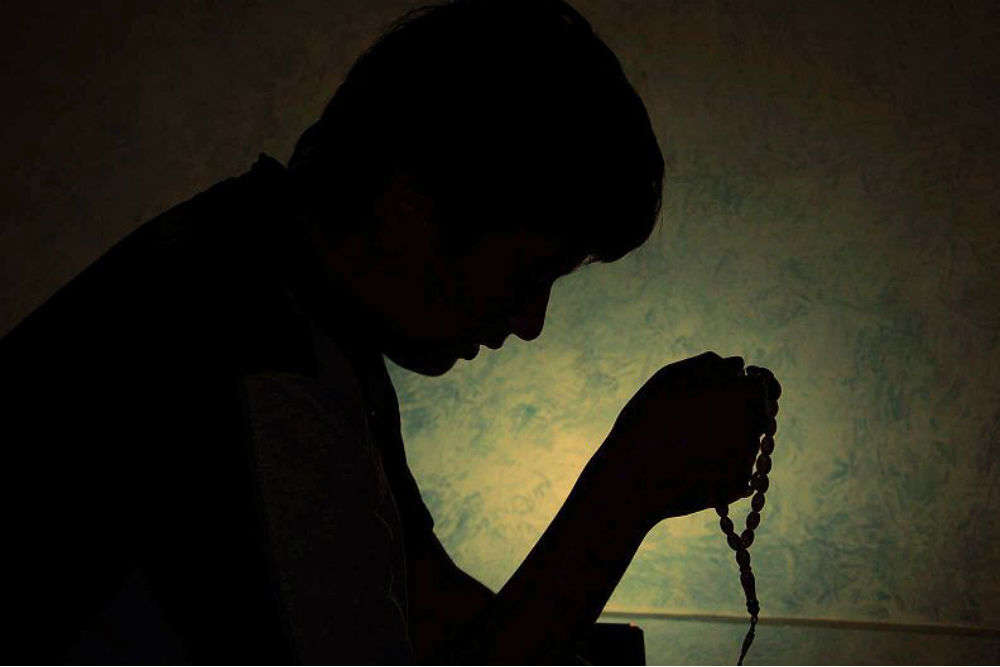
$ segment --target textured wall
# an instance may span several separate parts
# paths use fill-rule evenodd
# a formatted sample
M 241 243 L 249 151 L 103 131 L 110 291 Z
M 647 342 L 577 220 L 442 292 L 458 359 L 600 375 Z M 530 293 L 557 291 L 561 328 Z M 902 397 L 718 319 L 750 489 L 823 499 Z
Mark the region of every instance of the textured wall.
M 771 368 L 784 384 L 771 487 L 753 555 L 763 616 L 1000 627 L 1000 495 L 996 455 L 1000 447 L 1000 301 L 993 263 L 999 251 L 996 112 L 998 16 L 990 3 L 892 8 L 886 3 L 655 3 L 636 0 L 574 2 L 616 52 L 646 103 L 669 164 L 661 226 L 646 246 L 616 264 L 591 266 L 556 283 L 544 334 L 530 345 L 516 339 L 435 379 L 393 368 L 411 465 L 437 521 L 437 532 L 459 565 L 498 590 L 545 528 L 627 399 L 660 365 L 710 349 Z M 318 114 L 351 62 L 382 26 L 412 2 L 330 3 L 298 0 L 275 4 L 108 3 L 83 11 L 32 5 L 4 26 L 9 98 L 3 131 L 0 332 L 11 326 L 124 234 L 164 208 L 248 167 L 260 150 L 287 160 L 298 133 Z M 662 523 L 652 530 L 608 606 L 626 612 L 743 614 L 744 605 L 735 565 L 711 511 Z M 747 662 L 996 662 L 1000 657 L 996 638 L 762 626 Z M 640 618 L 650 662 L 727 662 L 735 657 L 744 626 Z

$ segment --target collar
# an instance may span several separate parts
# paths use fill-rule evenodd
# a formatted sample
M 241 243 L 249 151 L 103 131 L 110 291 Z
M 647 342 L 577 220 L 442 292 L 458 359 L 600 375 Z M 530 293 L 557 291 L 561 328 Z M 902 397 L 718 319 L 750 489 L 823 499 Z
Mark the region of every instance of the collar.
M 282 259 L 278 262 L 280 287 L 292 308 L 307 323 L 317 357 L 317 370 L 322 375 L 336 370 L 338 363 L 335 348 L 352 363 L 359 377 L 374 376 L 388 378 L 383 356 L 356 325 L 348 319 L 330 294 L 323 289 L 323 279 L 304 233 L 301 197 L 297 192 L 290 172 L 277 160 L 262 151 L 248 173 L 249 196 L 255 203 L 253 214 L 258 219 L 257 234 L 264 253 L 279 253 Z

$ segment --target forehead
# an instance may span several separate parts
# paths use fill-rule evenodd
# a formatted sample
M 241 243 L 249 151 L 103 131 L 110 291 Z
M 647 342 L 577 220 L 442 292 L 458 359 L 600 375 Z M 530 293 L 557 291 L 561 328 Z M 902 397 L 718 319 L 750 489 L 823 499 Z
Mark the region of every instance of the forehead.
M 513 269 L 521 269 L 553 271 L 559 273 L 568 273 L 581 264 L 585 256 L 583 252 L 575 248 L 563 237 L 550 233 L 545 233 L 529 230 L 521 230 L 489 234 L 482 240 L 482 248 L 509 262 Z

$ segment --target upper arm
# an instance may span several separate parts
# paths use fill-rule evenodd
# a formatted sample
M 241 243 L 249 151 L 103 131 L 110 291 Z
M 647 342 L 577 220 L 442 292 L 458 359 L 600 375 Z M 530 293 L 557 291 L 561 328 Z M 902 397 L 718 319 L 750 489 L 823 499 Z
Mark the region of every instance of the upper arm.
M 409 660 L 405 620 L 396 586 L 401 586 L 404 563 L 398 519 L 393 515 L 386 482 L 369 441 L 361 409 L 351 396 L 339 395 L 309 378 L 286 374 L 251 376 L 247 379 L 254 466 L 280 592 L 300 659 L 306 664 L 357 662 L 391 663 Z
M 409 622 L 416 663 L 424 662 L 440 651 L 451 635 L 476 617 L 495 598 L 495 593 L 456 565 L 434 533 L 430 531 L 420 548 L 411 552 L 408 565 L 409 595 Z

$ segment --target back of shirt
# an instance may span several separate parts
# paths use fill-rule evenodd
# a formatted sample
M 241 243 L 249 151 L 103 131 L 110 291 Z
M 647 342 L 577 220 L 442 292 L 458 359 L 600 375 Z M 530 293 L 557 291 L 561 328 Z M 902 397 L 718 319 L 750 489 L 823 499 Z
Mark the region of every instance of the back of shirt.
M 281 279 L 285 207 L 281 166 L 264 156 L 249 174 L 219 184 L 147 223 L 77 277 L 0 341 L 0 401 L 8 483 L 5 488 L 4 513 L 14 586 L 8 595 L 18 623 L 5 653 L 32 662 L 311 662 L 338 649 L 350 631 L 354 647 L 342 655 L 389 663 L 409 660 L 405 631 L 404 534 L 412 541 L 430 532 L 432 523 L 406 467 L 391 388 L 376 366 L 352 363 L 354 375 L 321 375 L 315 326 L 289 299 L 288 284 Z M 366 619 L 383 628 L 358 641 L 355 628 Z M 379 400 L 390 407 L 368 414 Z M 350 570 L 362 562 L 368 574 Z

